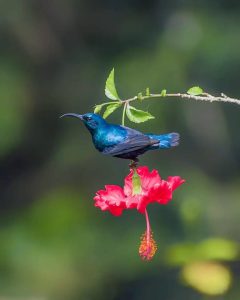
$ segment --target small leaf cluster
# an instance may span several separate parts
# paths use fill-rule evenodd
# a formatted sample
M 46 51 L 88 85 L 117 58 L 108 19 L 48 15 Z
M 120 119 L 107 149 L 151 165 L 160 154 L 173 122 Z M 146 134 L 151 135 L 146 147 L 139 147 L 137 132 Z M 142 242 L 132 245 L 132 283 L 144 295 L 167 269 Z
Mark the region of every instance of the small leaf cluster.
M 119 96 L 116 89 L 114 75 L 114 68 L 113 68 L 110 73 L 106 81 L 105 88 L 105 93 L 106 97 L 113 101 L 100 104 L 95 106 L 94 113 L 100 113 L 104 107 L 103 118 L 106 118 L 105 119 L 110 115 L 116 110 L 121 107 L 123 107 L 123 119 L 124 121 L 125 115 L 125 113 L 129 120 L 133 122 L 138 123 L 144 122 L 154 118 L 150 113 L 142 110 L 140 110 L 129 104 L 129 102 L 122 100 Z M 136 98 L 137 99 L 142 100 L 143 96 L 140 92 Z M 146 90 L 146 96 L 150 96 L 150 91 L 148 87 Z

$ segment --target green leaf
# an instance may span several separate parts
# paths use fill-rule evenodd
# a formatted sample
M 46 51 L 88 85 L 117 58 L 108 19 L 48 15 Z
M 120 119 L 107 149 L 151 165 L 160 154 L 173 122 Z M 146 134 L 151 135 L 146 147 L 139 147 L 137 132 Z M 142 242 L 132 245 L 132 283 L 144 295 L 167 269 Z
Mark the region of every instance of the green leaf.
M 139 94 L 138 92 L 137 99 L 141 101 L 143 100 L 143 96 L 141 92 Z
M 114 103 L 116 104 L 111 104 L 107 106 L 105 111 L 103 115 L 104 120 L 105 119 L 111 114 L 118 108 L 121 106 L 121 103 Z
M 203 89 L 198 86 L 195 86 L 191 88 L 187 91 L 188 94 L 193 95 L 195 96 L 200 95 L 203 93 Z
M 94 113 L 99 113 L 101 111 L 102 107 L 102 105 L 96 105 L 94 108 Z
M 146 96 L 150 96 L 150 90 L 148 86 L 146 89 Z
M 151 119 L 152 119 L 156 118 L 149 113 L 141 110 L 136 109 L 136 108 L 129 105 L 128 104 L 126 111 L 127 116 L 131 122 L 139 123 L 147 121 Z
M 114 76 L 114 68 L 113 68 L 108 77 L 106 81 L 105 88 L 105 94 L 109 99 L 114 100 L 118 100 L 120 99 L 117 93 L 115 85 Z
M 167 90 L 165 89 L 163 89 L 160 94 L 160 96 L 165 97 L 167 92 Z

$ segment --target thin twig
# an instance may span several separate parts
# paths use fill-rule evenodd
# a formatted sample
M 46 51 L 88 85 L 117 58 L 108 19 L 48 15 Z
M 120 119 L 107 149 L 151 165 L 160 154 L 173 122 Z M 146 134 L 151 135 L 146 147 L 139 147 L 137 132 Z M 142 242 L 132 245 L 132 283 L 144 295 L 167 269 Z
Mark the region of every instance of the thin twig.
M 163 95 L 159 94 L 151 94 L 147 96 L 142 96 L 141 100 L 144 100 L 154 98 L 159 98 L 174 97 L 178 97 L 183 99 L 201 101 L 213 102 L 217 102 L 234 103 L 240 105 L 240 99 L 233 98 L 229 97 L 222 93 L 221 96 L 214 96 L 210 94 L 206 93 L 204 93 L 200 95 L 193 95 L 185 93 L 174 93 L 172 94 L 167 94 Z M 133 98 L 122 100 L 122 102 L 128 103 L 133 101 L 137 99 L 137 97 L 133 97 Z

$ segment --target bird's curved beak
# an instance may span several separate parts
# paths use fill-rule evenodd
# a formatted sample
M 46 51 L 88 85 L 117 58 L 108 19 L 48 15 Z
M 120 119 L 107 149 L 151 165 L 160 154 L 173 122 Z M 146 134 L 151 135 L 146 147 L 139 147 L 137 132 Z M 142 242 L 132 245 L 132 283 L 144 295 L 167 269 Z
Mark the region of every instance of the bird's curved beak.
M 73 117 L 77 118 L 81 120 L 83 120 L 83 119 L 82 115 L 74 113 L 67 113 L 62 115 L 61 114 L 60 118 L 67 117 Z

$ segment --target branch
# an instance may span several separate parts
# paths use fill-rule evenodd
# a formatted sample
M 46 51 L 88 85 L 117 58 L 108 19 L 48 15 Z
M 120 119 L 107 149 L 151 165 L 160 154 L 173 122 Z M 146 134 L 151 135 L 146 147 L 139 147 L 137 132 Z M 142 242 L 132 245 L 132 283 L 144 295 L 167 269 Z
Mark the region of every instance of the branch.
M 113 68 L 107 79 L 105 86 L 105 93 L 106 97 L 114 101 L 103 103 L 95 106 L 94 113 L 99 113 L 104 106 L 105 111 L 103 114 L 103 118 L 107 117 L 117 109 L 121 106 L 123 108 L 122 115 L 122 125 L 126 124 L 125 123 L 125 114 L 131 122 L 138 123 L 142 123 L 154 118 L 154 117 L 150 112 L 140 110 L 133 106 L 131 102 L 135 101 L 141 101 L 156 98 L 164 98 L 168 97 L 199 101 L 212 102 L 232 103 L 235 104 L 240 105 L 240 99 L 232 98 L 222 93 L 218 96 L 214 96 L 206 92 L 204 92 L 202 88 L 198 86 L 194 86 L 190 88 L 187 92 L 183 93 L 167 93 L 166 89 L 162 89 L 161 93 L 155 94 L 150 93 L 149 88 L 146 88 L 145 93 L 140 92 L 135 96 L 127 99 L 123 99 L 119 97 L 115 86 L 114 75 L 114 70 Z
M 178 97 L 183 99 L 200 101 L 215 102 L 236 103 L 234 104 L 240 105 L 240 99 L 233 98 L 229 97 L 222 93 L 221 92 L 221 96 L 214 96 L 208 93 L 203 93 L 200 95 L 195 95 L 184 93 L 177 93 L 175 94 L 163 94 L 165 95 L 159 94 L 151 94 L 146 96 L 142 96 L 140 100 L 144 100 L 154 98 L 159 98 L 174 97 Z M 131 102 L 139 98 L 136 96 L 129 99 L 123 100 L 121 101 L 125 103 L 127 102 Z

